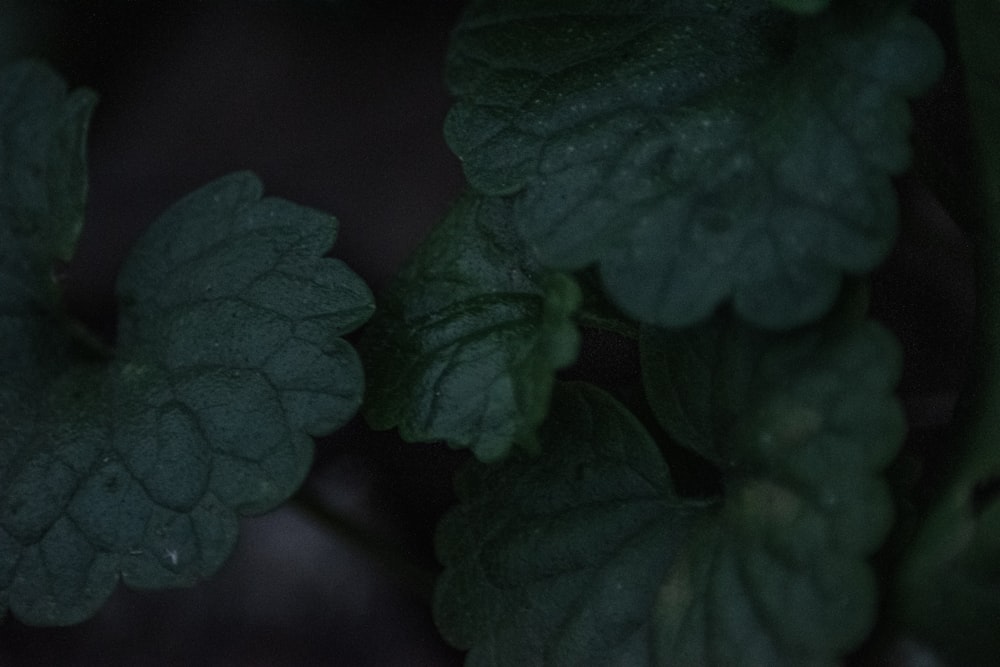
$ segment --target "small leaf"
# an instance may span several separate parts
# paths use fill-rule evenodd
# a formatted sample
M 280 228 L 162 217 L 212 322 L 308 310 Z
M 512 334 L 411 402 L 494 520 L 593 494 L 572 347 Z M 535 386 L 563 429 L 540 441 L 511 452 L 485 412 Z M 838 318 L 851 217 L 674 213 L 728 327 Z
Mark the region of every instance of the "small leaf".
M 828 326 L 779 335 L 752 329 L 734 318 L 718 317 L 710 323 L 684 332 L 646 331 L 641 339 L 644 380 L 655 414 L 676 440 L 722 467 L 726 492 L 724 508 L 714 521 L 703 525 L 673 566 L 662 587 L 657 608 L 657 653 L 661 664 L 830 664 L 865 638 L 874 621 L 878 590 L 866 558 L 883 542 L 893 518 L 888 486 L 878 475 L 896 453 L 904 434 L 904 417 L 892 392 L 901 366 L 897 345 L 885 331 L 870 323 L 828 322 Z
M 922 92 L 940 71 L 942 57 L 933 33 L 915 19 L 898 13 L 859 21 L 832 11 L 805 20 L 772 8 L 768 2 L 663 3 L 646 0 L 628 3 L 492 1 L 473 2 L 454 34 L 449 57 L 449 85 L 458 99 L 446 122 L 446 136 L 473 186 L 489 194 L 514 195 L 516 224 L 545 266 L 572 271 L 597 263 L 607 292 L 627 314 L 661 327 L 690 325 L 707 318 L 721 302 L 732 301 L 739 315 L 764 327 L 783 328 L 817 319 L 833 304 L 843 275 L 867 272 L 883 259 L 895 237 L 896 203 L 890 177 L 908 166 L 910 119 L 905 98 Z
M 53 264 L 70 258 L 82 225 L 87 187 L 86 176 L 85 137 L 96 98 L 90 90 L 80 89 L 68 94 L 65 82 L 39 62 L 25 61 L 0 69 L 0 374 L 36 364 L 35 352 L 39 345 L 29 345 L 30 341 L 45 338 L 45 322 L 10 316 L 15 313 L 24 314 L 30 308 L 53 317 L 59 297 L 53 274 Z M 58 355 L 57 350 L 42 351 L 42 356 Z
M 52 94 L 54 75 L 34 64 L 4 72 L 0 111 L 0 137 L 34 136 L 0 155 L 2 200 L 14 204 L 0 208 L 0 341 L 0 614 L 8 608 L 26 623 L 58 625 L 81 621 L 96 611 L 120 579 L 136 589 L 188 585 L 214 572 L 234 547 L 238 515 L 263 512 L 286 499 L 299 486 L 311 463 L 311 438 L 339 427 L 358 409 L 363 388 L 360 359 L 340 336 L 360 325 L 371 314 L 372 298 L 364 284 L 339 261 L 321 258 L 334 240 L 335 221 L 328 216 L 276 199 L 261 199 L 261 184 L 250 174 L 233 174 L 190 195 L 154 223 L 129 257 L 117 284 L 121 307 L 118 346 L 111 360 L 102 360 L 69 335 L 50 275 L 52 261 L 69 257 L 81 214 L 87 178 L 81 162 L 87 115 L 76 109 L 82 98 Z M 29 115 L 9 91 L 32 101 Z M 29 91 L 50 90 L 41 98 Z
M 457 647 L 470 649 L 467 665 L 629 665 L 649 665 L 650 617 L 658 584 L 697 515 L 705 510 L 702 504 L 685 505 L 675 496 L 667 468 L 653 441 L 629 412 L 604 392 L 584 384 L 557 385 L 549 418 L 541 429 L 542 455 L 534 457 L 513 456 L 501 464 L 485 465 L 473 462 L 458 475 L 459 506 L 443 519 L 437 539 L 440 558 L 446 567 L 435 592 L 435 618 L 444 636 Z
M 65 83 L 43 64 L 33 61 L 23 61 L 0 70 L 0 147 L 0 191 L 3 195 L 0 205 L 0 229 L 4 229 L 1 266 L 8 271 L 23 262 L 29 262 L 33 269 L 49 276 L 52 260 L 70 260 L 82 223 L 87 188 L 86 175 L 85 137 L 92 111 L 97 99 L 92 91 L 81 89 L 68 93 Z M 30 241 L 31 256 L 17 258 L 13 249 Z M 4 283 L 8 284 L 8 275 L 4 273 Z
M 374 428 L 398 427 L 403 438 L 412 441 L 446 440 L 452 447 L 469 447 L 483 461 L 505 457 L 513 445 L 533 449 L 534 431 L 545 415 L 555 371 L 575 360 L 579 337 L 571 318 L 581 299 L 578 287 L 568 276 L 542 270 L 512 228 L 509 201 L 469 195 L 461 200 L 418 250 L 380 303 L 379 311 L 366 330 L 362 344 L 369 380 L 365 415 Z

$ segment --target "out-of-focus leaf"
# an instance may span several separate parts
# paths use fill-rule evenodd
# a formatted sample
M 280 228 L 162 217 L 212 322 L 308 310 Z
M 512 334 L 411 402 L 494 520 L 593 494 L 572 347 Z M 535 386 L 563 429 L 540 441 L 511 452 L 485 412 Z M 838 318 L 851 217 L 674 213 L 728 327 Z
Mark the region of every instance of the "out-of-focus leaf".
M 977 177 L 972 185 L 979 198 L 967 204 L 976 252 L 977 297 L 977 328 L 967 392 L 956 420 L 965 426 L 948 446 L 954 451 L 954 462 L 942 494 L 934 503 L 907 554 L 897 582 L 896 609 L 908 631 L 957 665 L 990 665 L 1000 653 L 1000 519 L 1000 304 L 998 250 L 1000 246 L 1000 49 L 995 38 L 1000 28 L 1000 7 L 994 1 L 972 0 L 954 4 L 975 142 Z
M 895 239 L 896 203 L 890 178 L 908 165 L 910 119 L 906 99 L 926 89 L 942 66 L 935 35 L 911 16 L 874 10 L 864 19 L 833 10 L 802 19 L 762 1 L 668 2 L 644 0 L 616 3 L 581 1 L 482 0 L 472 3 L 455 32 L 449 58 L 449 81 L 457 101 L 447 120 L 446 135 L 473 186 L 491 194 L 512 194 L 518 228 L 546 266 L 572 271 L 597 263 L 607 292 L 626 313 L 659 326 L 686 326 L 705 319 L 720 303 L 731 300 L 742 317 L 765 327 L 783 328 L 818 319 L 834 303 L 843 275 L 867 272 L 882 260 Z

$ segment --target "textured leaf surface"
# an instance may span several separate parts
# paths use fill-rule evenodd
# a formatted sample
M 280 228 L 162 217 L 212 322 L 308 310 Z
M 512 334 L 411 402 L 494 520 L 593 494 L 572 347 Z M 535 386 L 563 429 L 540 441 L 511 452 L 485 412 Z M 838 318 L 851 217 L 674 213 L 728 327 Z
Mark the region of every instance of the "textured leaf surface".
M 900 368 L 899 350 L 889 335 L 872 323 L 850 323 L 780 335 L 751 330 L 736 319 L 720 317 L 708 325 L 681 332 L 647 331 L 641 340 L 644 377 L 651 403 L 662 424 L 680 442 L 714 461 L 723 471 L 726 498 L 722 511 L 696 532 L 664 581 L 656 608 L 656 652 L 661 664 L 830 664 L 861 641 L 872 627 L 878 590 L 866 559 L 884 540 L 894 514 L 887 486 L 878 474 L 896 454 L 904 433 L 904 417 L 892 393 Z
M 810 332 L 780 336 L 745 332 L 734 322 L 682 333 L 645 333 L 643 359 L 652 405 L 677 403 L 675 388 L 648 378 L 666 378 L 695 390 L 676 409 L 657 411 L 670 432 L 721 467 L 725 497 L 711 503 L 676 498 L 661 454 L 638 422 L 610 397 L 586 385 L 557 386 L 550 415 L 540 431 L 542 455 L 492 466 L 470 465 L 458 479 L 459 506 L 441 523 L 437 548 L 445 568 L 436 593 L 436 619 L 447 640 L 469 651 L 469 664 L 508 665 L 576 664 L 669 665 L 832 665 L 865 638 L 874 621 L 878 590 L 867 557 L 881 544 L 892 521 L 891 497 L 878 473 L 896 453 L 904 431 L 903 417 L 892 391 L 899 369 L 899 352 L 886 332 L 868 323 L 835 328 L 835 333 Z M 689 417 L 690 412 L 709 413 L 700 400 L 719 411 L 722 425 Z
M 226 177 L 189 196 L 154 223 L 127 261 L 117 285 L 121 306 L 118 346 L 112 359 L 101 359 L 68 334 L 45 263 L 69 256 L 82 212 L 85 173 L 81 160 L 86 113 L 74 112 L 81 98 L 39 97 L 37 91 L 51 89 L 52 75 L 33 67 L 5 72 L 0 131 L 5 138 L 28 133 L 48 145 L 41 160 L 5 141 L 0 163 L 4 201 L 18 204 L 3 208 L 0 309 L 0 607 L 33 624 L 68 624 L 92 615 L 120 579 L 138 589 L 187 585 L 214 572 L 232 550 L 240 514 L 261 513 L 287 498 L 298 487 L 311 462 L 313 436 L 340 426 L 358 409 L 363 388 L 359 358 L 339 336 L 361 324 L 371 313 L 373 299 L 364 284 L 340 262 L 321 258 L 333 242 L 336 224 L 330 217 L 275 199 L 261 199 L 260 183 L 248 173 Z M 21 96 L 49 115 L 24 112 Z M 44 117 L 52 119 L 48 128 L 34 126 Z
M 720 302 L 732 300 L 741 316 L 767 327 L 784 327 L 816 319 L 832 305 L 843 274 L 869 271 L 886 253 L 895 237 L 896 204 L 889 177 L 907 166 L 909 119 L 906 98 L 922 91 L 939 71 L 941 58 L 934 34 L 913 18 L 895 14 L 866 21 L 847 20 L 834 10 L 803 20 L 763 2 L 632 2 L 483 0 L 473 3 L 454 33 L 449 59 L 449 83 L 458 100 L 447 120 L 446 135 L 474 187 L 492 194 L 514 194 L 518 227 L 545 265 L 572 271 L 597 262 L 607 289 L 619 306 L 638 319 L 665 327 L 691 324 L 706 318 Z
M 470 447 L 482 461 L 504 457 L 514 444 L 533 449 L 535 429 L 545 415 L 555 371 L 574 361 L 579 337 L 570 317 L 582 298 L 570 277 L 542 270 L 513 230 L 508 200 L 470 196 L 459 201 L 450 214 L 423 243 L 380 303 L 380 309 L 365 333 L 362 347 L 370 380 L 365 410 L 369 422 L 376 428 L 398 427 L 403 438 L 413 441 L 445 440 L 454 447 Z
M 513 457 L 502 463 L 488 466 L 474 462 L 459 475 L 458 490 L 462 504 L 443 519 L 438 536 L 439 554 L 446 568 L 436 588 L 435 618 L 445 637 L 457 647 L 470 648 L 467 665 L 609 665 L 635 666 L 649 664 L 650 619 L 657 586 L 697 514 L 704 511 L 701 505 L 684 506 L 675 495 L 666 465 L 651 438 L 623 407 L 598 389 L 582 384 L 557 385 L 550 416 L 541 430 L 542 454 L 536 458 Z

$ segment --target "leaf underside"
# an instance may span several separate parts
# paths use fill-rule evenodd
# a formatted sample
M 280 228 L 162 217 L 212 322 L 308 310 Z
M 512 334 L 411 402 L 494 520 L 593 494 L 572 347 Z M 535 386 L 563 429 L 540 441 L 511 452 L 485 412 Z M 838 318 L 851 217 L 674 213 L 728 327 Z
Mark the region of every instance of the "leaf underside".
M 449 56 L 449 84 L 457 100 L 446 121 L 446 139 L 462 160 L 471 185 L 488 194 L 512 195 L 518 229 L 545 266 L 574 271 L 596 263 L 610 297 L 630 316 L 660 326 L 686 326 L 706 319 L 720 303 L 731 301 L 741 316 L 763 327 L 784 328 L 815 320 L 833 305 L 843 275 L 868 272 L 885 256 L 895 237 L 896 204 L 890 177 L 908 166 L 910 117 L 905 99 L 927 88 L 941 68 L 941 55 L 932 32 L 910 16 L 874 12 L 870 21 L 845 20 L 835 10 L 800 19 L 761 0 L 750 2 L 548 2 L 483 0 L 472 3 L 455 31 Z
M 185 586 L 213 573 L 230 553 L 236 537 L 238 515 L 264 512 L 286 499 L 300 485 L 312 460 L 312 436 L 327 433 L 342 425 L 358 408 L 364 388 L 357 354 L 340 336 L 359 326 L 372 314 L 372 298 L 365 284 L 339 261 L 322 258 L 336 237 L 333 218 L 278 199 L 262 198 L 260 182 L 247 172 L 225 177 L 186 197 L 152 225 L 127 260 L 117 285 L 120 308 L 119 338 L 112 359 L 103 358 L 70 332 L 52 275 L 54 261 L 68 259 L 82 221 L 86 178 L 83 143 L 93 97 L 88 93 L 67 94 L 56 76 L 38 64 L 18 64 L 0 74 L 0 186 L 6 205 L 0 207 L 0 546 L 0 605 L 28 624 L 58 625 L 79 622 L 95 612 L 120 580 L 137 589 Z
M 398 428 L 403 438 L 412 441 L 444 440 L 454 447 L 469 447 L 481 460 L 498 460 L 515 448 L 534 449 L 534 431 L 545 415 L 555 372 L 575 360 L 579 337 L 571 318 L 581 299 L 579 289 L 571 277 L 541 269 L 512 227 L 510 201 L 467 194 L 417 250 L 379 304 L 379 310 L 366 330 L 361 346 L 370 382 L 364 413 L 373 428 Z

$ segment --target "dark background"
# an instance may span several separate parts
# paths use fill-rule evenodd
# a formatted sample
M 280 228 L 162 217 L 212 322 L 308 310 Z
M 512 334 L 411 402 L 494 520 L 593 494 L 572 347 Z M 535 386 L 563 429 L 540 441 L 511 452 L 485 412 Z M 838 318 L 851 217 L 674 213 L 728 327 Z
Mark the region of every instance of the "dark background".
M 290 1 L 170 2 L 44 2 L 0 0 L 0 60 L 29 55 L 45 58 L 74 86 L 88 86 L 101 94 L 89 134 L 90 190 L 86 226 L 66 280 L 67 300 L 78 316 L 111 340 L 114 334 L 113 284 L 120 262 L 143 229 L 174 201 L 212 179 L 235 170 L 250 169 L 260 176 L 268 193 L 335 214 L 341 223 L 335 251 L 378 292 L 462 188 L 460 166 L 444 144 L 441 128 L 449 103 L 443 81 L 444 50 L 462 2 Z M 294 503 L 266 516 L 244 521 L 237 551 L 216 577 L 192 589 L 150 593 L 119 590 L 95 618 L 70 629 L 30 629 L 9 618 L 0 623 L 0 665 L 333 665 L 458 665 L 461 656 L 438 639 L 427 607 L 428 579 L 437 570 L 431 546 L 432 525 L 451 500 L 451 474 L 458 456 L 436 445 L 405 445 L 391 433 L 372 433 L 357 419 L 332 437 L 317 443 L 315 470 L 306 493 L 374 536 L 384 556 L 373 561 L 344 531 L 336 532 Z
M 378 292 L 462 189 L 461 167 L 442 141 L 442 123 L 449 104 L 442 73 L 448 33 L 464 3 L 458 0 L 243 0 L 200 2 L 81 1 L 64 3 L 0 0 L 0 61 L 29 54 L 46 58 L 74 86 L 86 85 L 101 93 L 90 134 L 90 194 L 85 231 L 67 275 L 67 300 L 76 315 L 111 341 L 114 335 L 113 281 L 122 259 L 143 229 L 178 198 L 224 173 L 250 168 L 262 178 L 267 192 L 335 214 L 342 223 L 334 255 L 344 259 Z M 436 570 L 431 544 L 434 523 L 451 501 L 451 473 L 463 456 L 436 445 L 404 444 L 391 433 L 373 433 L 358 419 L 317 445 L 315 469 L 299 499 L 264 517 L 245 521 L 237 551 L 216 577 L 192 589 L 139 594 L 120 589 L 94 619 L 67 629 L 30 629 L 9 618 L 0 623 L 0 667 L 28 665 L 329 665 L 428 666 L 461 664 L 461 655 L 439 640 L 428 611 L 429 582 Z M 906 357 L 900 391 L 911 423 L 907 448 L 889 474 L 902 492 L 933 487 L 933 471 L 921 461 L 946 458 L 949 421 L 967 366 L 974 297 L 969 243 L 923 180 L 912 173 L 897 180 L 904 215 L 899 245 L 873 279 L 872 312 L 901 338 Z M 970 182 L 959 69 L 951 61 L 943 82 L 916 106 L 917 166 L 959 200 Z M 633 372 L 634 353 L 617 342 L 585 339 L 583 373 L 606 377 Z M 857 664 L 907 664 L 896 646 L 867 646 Z M 915 4 L 936 26 L 946 25 L 951 2 L 927 0 Z M 335 530 L 309 510 L 320 504 L 344 522 Z M 375 542 L 359 547 L 362 532 Z

